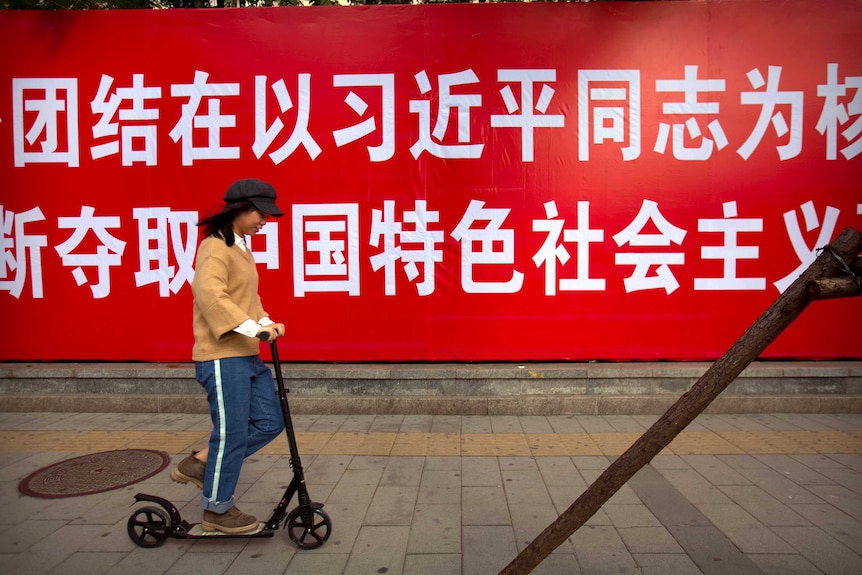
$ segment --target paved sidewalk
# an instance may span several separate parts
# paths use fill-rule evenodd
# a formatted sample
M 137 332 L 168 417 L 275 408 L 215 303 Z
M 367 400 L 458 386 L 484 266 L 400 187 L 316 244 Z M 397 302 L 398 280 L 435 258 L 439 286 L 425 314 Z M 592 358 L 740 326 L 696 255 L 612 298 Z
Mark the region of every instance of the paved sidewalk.
M 170 482 L 168 468 L 152 478 L 126 488 L 89 496 L 60 499 L 31 498 L 18 493 L 18 482 L 37 469 L 73 456 L 115 449 L 148 448 L 169 452 L 175 463 L 194 446 L 204 446 L 210 425 L 206 415 L 99 413 L 0 413 L 0 572 L 28 574 L 276 574 L 353 575 L 496 574 L 571 503 L 658 416 L 405 416 L 393 415 L 293 416 L 311 499 L 325 503 L 333 524 L 332 536 L 322 549 L 299 551 L 281 531 L 272 539 L 168 540 L 157 549 L 136 548 L 125 531 L 135 492 L 144 492 L 170 499 L 188 521 L 199 522 L 199 489 Z M 703 415 L 615 495 L 585 526 L 540 564 L 534 573 L 553 574 L 862 574 L 862 415 L 852 414 Z M 286 439 L 280 438 L 245 463 L 238 492 L 240 508 L 266 519 L 291 478 Z

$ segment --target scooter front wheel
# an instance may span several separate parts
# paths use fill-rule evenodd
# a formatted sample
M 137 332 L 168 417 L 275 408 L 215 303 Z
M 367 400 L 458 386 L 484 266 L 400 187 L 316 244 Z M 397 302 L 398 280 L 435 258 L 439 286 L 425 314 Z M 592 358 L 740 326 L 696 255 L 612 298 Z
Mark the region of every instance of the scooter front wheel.
M 331 531 L 332 523 L 327 513 L 318 507 L 301 506 L 292 510 L 285 519 L 286 523 L 285 527 L 291 540 L 301 549 L 311 550 L 321 547 L 329 538 Z
M 136 545 L 146 548 L 154 548 L 160 546 L 167 538 L 170 525 L 170 519 L 168 515 L 163 509 L 153 506 L 146 506 L 138 509 L 131 515 L 127 523 L 127 531 L 129 536 Z

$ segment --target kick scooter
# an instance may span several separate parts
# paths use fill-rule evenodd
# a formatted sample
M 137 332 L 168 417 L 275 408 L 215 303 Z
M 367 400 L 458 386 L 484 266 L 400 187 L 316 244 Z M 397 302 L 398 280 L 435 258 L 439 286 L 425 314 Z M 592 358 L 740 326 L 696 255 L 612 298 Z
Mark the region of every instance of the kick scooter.
M 188 539 L 272 537 L 283 521 L 291 540 L 301 549 L 316 549 L 323 545 L 330 536 L 332 523 L 322 504 L 311 502 L 306 485 L 287 399 L 288 391 L 285 387 L 276 345 L 273 340 L 270 344 L 276 377 L 277 393 L 280 399 L 291 458 L 290 463 L 293 473 L 293 478 L 267 522 L 259 524 L 257 530 L 239 534 L 203 531 L 201 524 L 191 524 L 181 518 L 179 511 L 172 503 L 163 498 L 142 493 L 135 495 L 135 503 L 147 502 L 157 504 L 144 506 L 135 510 L 127 522 L 128 534 L 134 543 L 141 547 L 152 548 L 160 546 L 168 538 Z M 299 505 L 288 513 L 287 508 L 295 494 Z M 270 333 L 261 332 L 258 337 L 264 341 L 269 341 Z

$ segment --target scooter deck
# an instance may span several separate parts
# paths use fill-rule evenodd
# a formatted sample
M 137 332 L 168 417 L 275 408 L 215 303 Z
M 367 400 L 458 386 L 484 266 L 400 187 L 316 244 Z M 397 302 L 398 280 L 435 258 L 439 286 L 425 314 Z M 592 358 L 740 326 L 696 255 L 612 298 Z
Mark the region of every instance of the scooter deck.
M 264 531 L 266 523 L 259 522 L 257 528 L 251 531 L 240 533 L 226 533 L 218 531 L 204 531 L 201 524 L 196 524 L 191 527 L 188 532 L 188 536 L 193 537 L 211 537 L 215 538 L 222 537 L 252 537 L 260 534 Z

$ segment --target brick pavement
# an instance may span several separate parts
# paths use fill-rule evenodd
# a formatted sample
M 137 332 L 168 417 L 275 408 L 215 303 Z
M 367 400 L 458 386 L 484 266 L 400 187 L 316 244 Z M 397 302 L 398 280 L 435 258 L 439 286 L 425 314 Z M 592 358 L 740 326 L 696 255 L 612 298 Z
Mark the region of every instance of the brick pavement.
M 75 574 L 287 573 L 292 574 L 495 574 L 568 506 L 657 416 L 503 416 L 297 415 L 294 419 L 311 499 L 325 503 L 333 524 L 333 536 L 320 550 L 298 551 L 282 531 L 271 539 L 169 540 L 157 549 L 137 548 L 125 532 L 135 493 L 142 491 L 170 499 L 188 521 L 199 521 L 198 489 L 170 482 L 167 470 L 138 484 L 101 494 L 63 499 L 40 499 L 19 495 L 17 483 L 34 470 L 83 453 L 138 447 L 165 450 L 177 461 L 193 447 L 204 445 L 210 425 L 206 416 L 194 414 L 62 413 L 0 413 L 0 558 L 1 572 Z M 586 525 L 533 571 L 548 574 L 718 574 L 862 574 L 862 414 L 715 414 L 698 417 L 673 443 L 619 491 Z M 267 518 L 291 476 L 286 439 L 281 438 L 245 462 L 238 495 L 241 509 Z

